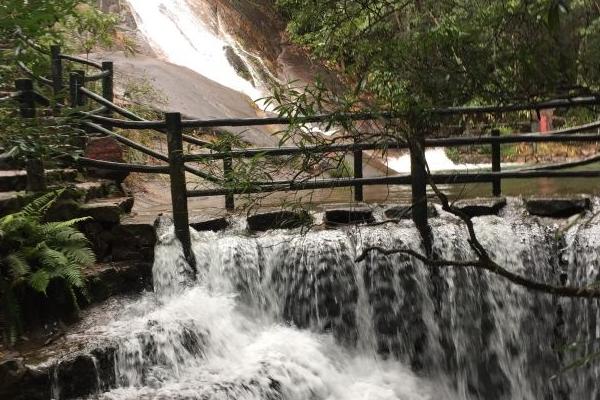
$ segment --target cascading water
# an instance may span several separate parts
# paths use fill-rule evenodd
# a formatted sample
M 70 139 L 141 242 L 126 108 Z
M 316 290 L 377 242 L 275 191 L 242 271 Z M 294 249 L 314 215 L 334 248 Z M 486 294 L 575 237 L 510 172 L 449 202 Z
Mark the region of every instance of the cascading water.
M 130 306 L 123 315 L 104 329 L 114 348 L 114 377 L 109 384 L 101 383 L 94 399 L 444 399 L 598 399 L 597 381 L 599 369 L 593 364 L 550 378 L 570 363 L 599 350 L 598 308 L 595 300 L 558 300 L 517 287 L 497 276 L 468 269 L 431 269 L 406 254 L 386 256 L 373 252 L 360 264 L 353 261 L 366 246 L 401 247 L 422 251 L 417 232 L 410 221 L 378 226 L 309 232 L 273 231 L 254 238 L 237 233 L 191 233 L 199 271 L 197 282 L 190 282 L 188 270 L 168 216 L 158 219 L 154 270 L 155 290 Z M 587 284 L 598 278 L 598 228 L 589 222 L 572 227 L 563 240 L 558 240 L 553 228 L 514 210 L 503 215 L 474 218 L 476 232 L 495 260 L 514 271 L 537 280 L 554 283 Z M 454 217 L 444 214 L 432 220 L 435 254 L 446 259 L 472 259 L 464 228 Z M 562 351 L 571 341 L 577 343 L 569 352 Z

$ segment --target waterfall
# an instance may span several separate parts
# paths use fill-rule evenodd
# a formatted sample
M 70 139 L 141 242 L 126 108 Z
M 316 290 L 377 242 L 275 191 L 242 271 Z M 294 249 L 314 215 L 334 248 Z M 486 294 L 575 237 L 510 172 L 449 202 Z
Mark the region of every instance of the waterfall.
M 562 368 L 600 350 L 597 300 L 560 300 L 520 288 L 495 275 L 464 268 L 430 268 L 410 256 L 400 254 L 385 256 L 372 251 L 363 262 L 355 263 L 355 256 L 368 246 L 401 247 L 423 252 L 412 222 L 301 233 L 282 230 L 249 237 L 242 232 L 191 232 L 199 272 L 197 281 L 190 281 L 181 246 L 174 237 L 171 218 L 162 216 L 156 225 L 158 239 L 154 268 L 155 292 L 144 296 L 104 329 L 114 342 L 114 384 L 98 384 L 104 389 L 92 399 L 341 399 L 445 399 L 452 400 L 597 398 L 599 369 L 594 363 L 560 373 Z M 587 223 L 576 224 L 561 237 L 556 235 L 556 227 L 522 215 L 518 208 L 501 217 L 491 216 L 474 218 L 476 232 L 494 259 L 511 270 L 536 280 L 554 283 L 586 284 L 596 281 L 600 264 L 597 226 Z M 455 217 L 444 213 L 431 221 L 435 239 L 434 251 L 439 257 L 464 260 L 473 258 L 464 227 Z
M 259 73 L 254 66 L 256 62 L 250 62 L 249 58 L 256 58 L 246 53 L 233 38 L 211 26 L 196 15 L 186 0 L 127 0 L 133 13 L 138 27 L 154 51 L 162 58 L 169 62 L 186 67 L 224 86 L 242 93 L 255 100 L 265 96 L 261 88 L 263 83 Z M 233 56 L 240 64 L 237 69 L 230 61 Z M 241 67 L 245 73 L 239 72 Z

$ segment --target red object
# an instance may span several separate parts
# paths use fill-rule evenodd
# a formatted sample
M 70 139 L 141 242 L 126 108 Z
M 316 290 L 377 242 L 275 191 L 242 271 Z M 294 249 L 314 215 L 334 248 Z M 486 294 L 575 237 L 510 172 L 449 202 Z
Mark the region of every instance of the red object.
M 104 137 L 106 138 L 93 138 L 89 140 L 85 149 L 84 155 L 88 158 L 99 160 L 117 162 L 122 162 L 124 161 L 122 148 L 114 138 Z
M 549 120 L 548 116 L 544 113 L 543 112 L 540 116 L 539 123 L 539 131 L 542 133 L 548 132 L 550 130 L 549 127 Z

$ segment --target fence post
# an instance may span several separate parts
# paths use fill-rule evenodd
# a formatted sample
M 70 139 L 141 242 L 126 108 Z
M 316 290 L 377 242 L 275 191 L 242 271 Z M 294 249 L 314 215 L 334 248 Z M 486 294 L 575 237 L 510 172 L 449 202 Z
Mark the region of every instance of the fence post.
M 500 143 L 494 141 L 491 146 L 492 146 L 492 172 L 501 172 L 501 158 Z M 494 177 L 492 181 L 492 190 L 493 196 L 501 196 L 501 177 Z M 491 131 L 491 137 L 500 137 L 500 132 L 497 128 Z
M 52 85 L 53 90 L 54 102 L 53 112 L 55 116 L 60 114 L 60 109 L 59 105 L 63 103 L 64 100 L 62 91 L 64 86 L 63 79 L 63 73 L 62 60 L 60 56 L 61 49 L 59 45 L 50 45 L 51 57 L 51 63 Z
M 428 221 L 427 208 L 428 210 L 427 197 L 427 173 L 425 168 L 424 135 L 419 131 L 414 131 L 413 135 L 409 138 L 411 162 L 411 178 L 412 200 L 412 219 L 422 238 L 426 253 L 428 256 L 432 254 L 432 233 Z
M 22 118 L 35 118 L 36 114 L 35 103 L 35 94 L 33 86 L 33 81 L 30 79 L 17 79 L 15 83 L 16 90 L 21 92 L 19 99 L 20 109 L 20 114 Z M 36 192 L 46 190 L 46 181 L 43 160 L 39 158 L 28 158 L 26 161 L 26 167 L 27 179 L 26 190 Z
M 182 245 L 185 257 L 195 274 L 196 274 L 196 265 L 194 256 L 192 251 L 189 224 L 189 220 L 185 171 L 185 166 L 183 158 L 183 147 L 182 134 L 181 113 L 166 113 L 165 117 L 167 136 L 169 163 L 170 182 L 175 233 Z
M 359 178 L 363 178 L 363 154 L 362 150 L 355 150 L 353 153 L 353 164 L 354 177 L 355 179 Z M 354 199 L 358 202 L 362 202 L 364 197 L 363 194 L 363 185 L 358 183 L 354 185 Z M 360 144 L 355 137 L 354 142 L 355 145 Z
M 69 90 L 70 106 L 75 107 L 79 106 L 81 102 L 80 98 L 81 94 L 79 91 L 79 87 L 81 87 L 83 82 L 82 81 L 82 76 L 76 71 L 70 73 L 69 78 Z
M 74 71 L 79 77 L 77 81 L 77 99 L 78 101 L 77 106 L 85 106 L 87 101 L 87 97 L 80 90 L 79 92 L 79 88 L 84 87 L 85 87 L 85 71 L 83 70 L 76 70 Z
M 113 62 L 109 61 L 103 61 L 102 64 L 102 71 L 108 71 L 108 74 L 102 78 L 102 97 L 108 101 L 113 102 L 114 98 L 114 80 L 113 76 L 114 69 Z M 108 107 L 103 114 L 107 117 L 112 117 L 112 111 Z M 106 129 L 112 130 L 112 126 L 105 126 Z
M 17 91 L 21 92 L 19 98 L 20 112 L 21 118 L 33 118 L 36 116 L 35 95 L 33 85 L 33 81 L 30 79 L 16 79 L 15 82 L 15 87 Z
M 231 155 L 231 145 L 227 143 L 225 150 L 228 154 L 223 158 L 223 164 L 224 178 L 226 182 L 231 182 L 232 178 L 231 176 L 233 169 L 233 159 Z M 225 207 L 227 211 L 234 211 L 235 205 L 234 195 L 231 193 L 225 195 Z

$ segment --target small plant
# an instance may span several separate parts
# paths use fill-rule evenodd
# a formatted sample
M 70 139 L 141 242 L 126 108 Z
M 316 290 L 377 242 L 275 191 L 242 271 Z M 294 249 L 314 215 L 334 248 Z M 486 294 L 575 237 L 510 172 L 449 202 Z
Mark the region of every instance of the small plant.
M 0 218 L 0 248 L 3 252 L 0 256 L 0 311 L 4 317 L 3 334 L 6 341 L 12 344 L 23 331 L 21 303 L 31 290 L 45 295 L 50 283 L 55 280 L 62 281 L 64 289 L 74 308 L 79 309 L 75 289 L 85 294 L 85 281 L 82 270 L 95 262 L 95 257 L 85 236 L 74 227 L 86 217 L 59 222 L 44 222 L 45 214 L 62 194 L 64 189 L 45 194 L 29 203 L 22 211 Z

